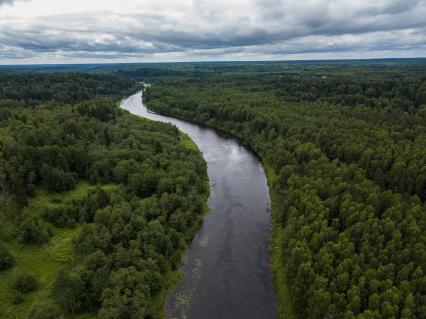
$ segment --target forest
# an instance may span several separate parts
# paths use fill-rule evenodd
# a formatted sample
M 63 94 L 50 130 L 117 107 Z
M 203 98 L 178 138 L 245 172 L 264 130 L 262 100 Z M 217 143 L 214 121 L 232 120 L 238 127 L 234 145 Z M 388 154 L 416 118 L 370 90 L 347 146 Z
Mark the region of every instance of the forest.
M 152 84 L 144 93 L 145 103 L 153 110 L 221 129 L 236 136 L 261 157 L 266 170 L 272 203 L 273 235 L 270 245 L 272 268 L 281 318 L 346 318 L 351 319 L 426 318 L 426 62 L 415 60 L 401 60 L 162 64 L 98 67 L 40 72 L 40 68 L 0 72 L 0 318 L 109 318 L 160 318 L 162 300 L 168 288 L 179 279 L 178 267 L 183 251 L 199 226 L 209 192 L 205 162 L 193 143 L 173 126 L 139 119 L 117 108 L 120 99 L 141 89 L 140 80 Z
M 113 75 L 64 72 L 39 73 L 2 72 L 0 76 L 0 318 L 56 319 L 61 318 L 102 318 L 106 319 L 161 318 L 161 304 L 165 292 L 179 277 L 177 270 L 183 251 L 199 226 L 206 206 L 209 189 L 205 162 L 195 145 L 174 126 L 140 119 L 118 108 L 119 100 L 140 89 L 140 85 L 133 80 Z
M 237 136 L 261 157 L 267 172 L 273 208 L 272 266 L 280 311 L 282 318 L 360 318 L 364 319 L 395 318 L 426 318 L 426 63 L 422 60 L 384 60 L 380 61 L 220 64 L 185 64 L 120 70 L 116 73 L 126 78 L 138 78 L 152 83 L 144 95 L 148 106 L 152 110 L 219 128 Z

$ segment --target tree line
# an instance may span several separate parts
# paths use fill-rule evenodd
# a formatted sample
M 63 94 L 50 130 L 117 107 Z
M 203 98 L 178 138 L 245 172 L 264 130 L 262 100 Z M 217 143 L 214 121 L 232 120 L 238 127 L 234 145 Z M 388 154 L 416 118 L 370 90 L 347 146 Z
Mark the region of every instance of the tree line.
M 206 210 L 206 200 L 208 192 L 206 165 L 199 151 L 184 146 L 183 137 L 176 127 L 137 118 L 118 108 L 117 99 L 137 88 L 136 82 L 107 75 L 96 75 L 65 73 L 21 74 L 0 74 L 0 219 L 3 223 L 0 227 L 0 271 L 13 277 L 5 303 L 11 311 L 3 314 L 13 316 L 13 304 L 21 304 L 29 293 L 40 290 L 39 278 L 31 273 L 21 273 L 15 278 L 12 273 L 23 266 L 16 257 L 15 247 L 46 245 L 54 239 L 57 229 L 78 229 L 77 235 L 73 240 L 73 261 L 63 265 L 41 298 L 29 308 L 26 316 L 31 319 L 68 317 L 83 313 L 94 312 L 101 318 L 157 318 L 159 311 L 159 299 L 169 283 L 166 279 L 178 267 L 181 254 L 200 222 L 202 213 Z M 82 183 L 93 185 L 82 198 L 62 200 L 35 210 L 27 206 L 43 192 L 49 194 L 64 194 Z
M 221 128 L 238 136 L 262 157 L 264 163 L 275 172 L 269 176 L 274 200 L 273 220 L 280 254 L 273 251 L 273 259 L 283 255 L 279 272 L 285 276 L 298 318 L 426 318 L 426 112 L 424 63 L 364 64 L 348 63 L 319 63 L 243 65 L 214 65 L 215 71 L 206 71 L 208 76 L 183 75 L 179 77 L 167 75 L 148 78 L 153 84 L 145 94 L 147 105 L 155 110 Z

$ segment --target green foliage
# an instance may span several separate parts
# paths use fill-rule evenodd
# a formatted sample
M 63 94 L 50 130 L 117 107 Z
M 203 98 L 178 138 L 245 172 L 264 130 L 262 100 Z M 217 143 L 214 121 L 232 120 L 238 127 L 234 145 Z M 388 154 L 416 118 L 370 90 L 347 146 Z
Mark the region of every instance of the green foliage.
M 38 302 L 34 304 L 30 307 L 26 316 L 26 319 L 59 319 L 63 318 L 58 307 L 53 303 L 49 301 L 44 301 L 42 302 Z
M 14 289 L 22 293 L 26 293 L 34 291 L 38 289 L 39 285 L 37 280 L 33 275 L 25 273 L 22 273 L 18 274 L 14 282 Z
M 12 293 L 6 291 L 8 283 L 14 285 L 11 271 L 5 271 L 0 283 L 0 297 L 7 296 L 6 315 L 20 318 L 28 311 L 28 318 L 49 318 L 50 313 L 66 317 L 83 316 L 88 313 L 123 318 L 157 317 L 161 298 L 170 283 L 170 273 L 176 271 L 182 251 L 194 233 L 204 210 L 208 191 L 206 166 L 199 151 L 173 126 L 139 119 L 119 110 L 116 103 L 118 95 L 123 96 L 134 86 L 134 82 L 106 76 L 67 74 L 0 75 L 0 117 L 2 128 L 0 132 L 0 221 L 7 232 L 0 234 L 0 241 L 7 241 L 16 259 L 17 268 L 32 272 L 39 280 L 39 290 L 24 296 L 16 294 L 20 304 L 12 306 Z M 27 291 L 28 278 L 23 278 L 20 290 Z M 57 91 L 51 91 L 52 80 Z
M 19 305 L 23 303 L 24 299 L 23 293 L 17 290 L 15 290 L 11 293 L 11 297 L 10 302 L 14 305 Z
M 74 178 L 72 174 L 68 172 L 68 173 L 61 170 L 55 167 L 51 167 L 43 162 L 40 172 L 40 176 L 43 182 L 44 187 L 48 190 L 54 192 L 61 192 L 72 189 L 76 183 Z
M 109 204 L 110 198 L 108 194 L 101 188 L 97 188 L 96 190 L 88 192 L 86 196 L 81 199 L 68 201 L 60 205 L 56 205 L 52 207 L 48 207 L 43 211 L 42 216 L 51 223 L 60 228 L 74 228 L 78 223 L 85 222 L 92 222 L 95 213 L 97 209 L 103 208 Z
M 105 289 L 102 298 L 102 308 L 99 314 L 99 318 L 106 319 L 133 319 L 146 317 L 149 311 L 147 311 L 148 301 L 150 297 L 149 289 L 146 285 L 144 274 L 137 271 L 134 267 L 123 268 L 113 273 L 111 277 L 111 283 L 109 288 Z
M 273 202 L 274 241 L 272 249 L 277 285 L 287 285 L 287 288 L 278 287 L 280 303 L 284 303 L 291 299 L 298 318 L 425 318 L 426 276 L 425 272 L 426 252 L 426 197 L 424 181 L 426 166 L 426 131 L 423 95 L 426 81 L 424 63 L 388 65 L 326 62 L 315 64 L 281 64 L 209 65 L 195 73 L 194 66 L 173 66 L 181 75 L 162 75 L 160 71 L 149 79 L 152 85 L 145 94 L 147 105 L 154 110 L 193 120 L 223 129 L 238 136 L 261 156 L 276 178 L 269 180 Z M 288 290 L 291 298 L 286 296 Z
M 6 270 L 14 266 L 15 264 L 15 259 L 13 255 L 10 251 L 6 246 L 1 245 L 0 248 L 0 271 L 2 270 Z
M 58 301 L 60 305 L 68 311 L 73 314 L 76 312 L 80 311 L 85 307 L 90 307 L 86 304 L 83 304 L 84 296 L 87 293 L 85 288 L 85 284 L 83 279 L 84 273 L 78 268 L 70 272 L 69 271 L 60 273 L 55 283 L 54 287 L 55 295 L 58 296 Z
M 20 224 L 18 228 L 18 233 L 23 243 L 32 244 L 40 244 L 47 243 L 52 235 L 50 230 L 40 219 L 36 217 L 30 216 L 23 220 Z
M 131 80 L 126 80 L 111 76 L 103 75 L 95 75 L 80 73 L 64 72 L 62 73 L 0 73 L 0 109 L 3 107 L 14 108 L 23 106 L 30 107 L 37 105 L 44 104 L 48 101 L 52 101 L 56 104 L 74 104 L 87 101 L 95 97 L 114 97 L 118 99 L 134 91 L 135 83 Z

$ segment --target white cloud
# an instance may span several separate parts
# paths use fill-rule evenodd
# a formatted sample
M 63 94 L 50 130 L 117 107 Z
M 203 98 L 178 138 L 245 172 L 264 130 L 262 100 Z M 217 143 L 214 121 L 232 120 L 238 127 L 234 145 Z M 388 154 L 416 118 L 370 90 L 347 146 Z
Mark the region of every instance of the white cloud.
M 54 62 L 174 60 L 238 59 L 257 60 L 261 59 L 365 57 L 390 56 L 424 56 L 426 41 L 426 1 L 406 0 L 308 0 L 304 1 L 296 0 L 146 0 L 142 1 L 120 0 L 82 0 L 64 1 L 42 0 L 24 1 L 0 0 L 0 63 L 29 63 L 33 61 Z

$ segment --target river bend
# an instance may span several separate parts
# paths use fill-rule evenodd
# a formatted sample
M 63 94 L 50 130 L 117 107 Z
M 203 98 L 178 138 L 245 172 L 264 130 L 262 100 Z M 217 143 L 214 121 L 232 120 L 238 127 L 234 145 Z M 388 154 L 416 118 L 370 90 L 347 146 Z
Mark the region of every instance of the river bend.
M 201 227 L 184 256 L 181 270 L 185 275 L 165 300 L 166 318 L 191 319 L 278 319 L 277 309 L 269 261 L 268 239 L 271 235 L 270 201 L 265 173 L 262 165 L 256 156 L 236 139 L 214 129 L 148 111 L 142 101 L 142 91 L 122 101 L 121 107 L 133 114 L 153 120 L 171 123 L 190 136 L 202 153 L 207 164 L 211 190 L 208 202 L 210 213 L 205 217 Z

